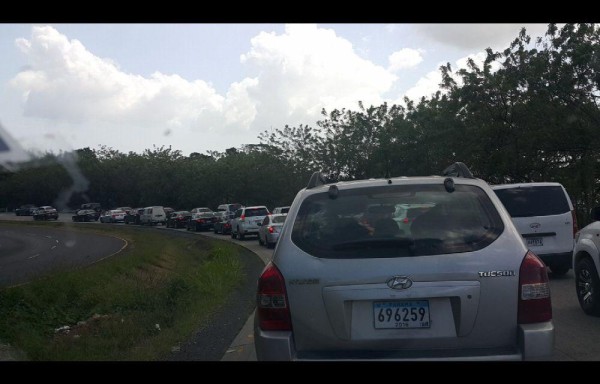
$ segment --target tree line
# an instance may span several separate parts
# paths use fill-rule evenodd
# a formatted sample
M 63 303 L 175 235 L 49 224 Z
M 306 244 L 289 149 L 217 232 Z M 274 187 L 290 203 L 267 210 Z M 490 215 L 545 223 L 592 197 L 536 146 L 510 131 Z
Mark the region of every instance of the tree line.
M 364 106 L 359 100 L 357 110 L 342 109 L 322 110 L 322 119 L 314 125 L 286 126 L 259 134 L 259 143 L 205 154 L 195 153 L 186 156 L 170 147 L 155 147 L 140 154 L 134 152 L 124 153 L 105 146 L 96 149 L 84 148 L 71 153 L 47 154 L 14 172 L 0 171 L 0 206 L 12 208 L 25 203 L 50 204 L 58 199 L 58 204 L 74 207 L 85 201 L 100 202 L 104 207 L 162 205 L 185 209 L 200 206 L 216 207 L 220 203 L 265 204 L 270 208 L 291 203 L 297 191 L 304 187 L 313 171 L 323 171 L 331 180 L 348 180 L 365 178 L 439 174 L 446 166 L 456 161 L 465 162 L 476 176 L 492 184 L 541 181 L 557 181 L 564 185 L 576 206 L 580 224 L 587 224 L 589 208 L 600 204 L 600 112 L 598 103 L 600 96 L 600 30 L 595 24 L 567 24 L 561 27 L 550 24 L 544 36 L 532 39 L 523 28 L 506 49 L 497 52 L 488 48 L 482 65 L 469 58 L 466 68 L 454 69 L 449 63 L 441 67 L 442 82 L 437 93 L 419 100 L 404 99 L 403 105 Z M 78 172 L 74 172 L 70 164 L 75 164 Z

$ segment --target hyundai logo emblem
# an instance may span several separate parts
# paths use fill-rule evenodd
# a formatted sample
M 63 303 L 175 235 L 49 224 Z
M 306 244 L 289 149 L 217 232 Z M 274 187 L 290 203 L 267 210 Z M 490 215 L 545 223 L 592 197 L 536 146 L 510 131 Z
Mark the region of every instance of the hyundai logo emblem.
M 389 288 L 398 290 L 403 289 L 407 289 L 411 287 L 413 283 L 411 279 L 409 277 L 405 276 L 394 276 L 387 281 L 387 284 Z
M 535 229 L 536 229 L 540 228 L 541 224 L 539 223 L 531 223 L 530 226 L 530 228 Z

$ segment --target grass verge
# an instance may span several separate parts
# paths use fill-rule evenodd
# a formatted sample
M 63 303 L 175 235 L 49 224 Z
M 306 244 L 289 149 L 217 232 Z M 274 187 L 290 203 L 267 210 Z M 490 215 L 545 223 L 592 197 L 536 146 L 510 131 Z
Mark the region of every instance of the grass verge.
M 25 285 L 0 290 L 0 339 L 24 351 L 30 360 L 88 361 L 107 360 L 115 361 L 142 360 L 158 360 L 170 352 L 172 347 L 189 338 L 227 298 L 229 294 L 243 278 L 243 271 L 235 247 L 198 236 L 189 238 L 168 236 L 157 231 L 144 231 L 121 226 L 80 226 L 74 227 L 64 223 L 42 223 L 50 226 L 89 231 L 121 237 L 128 241 L 129 246 L 121 253 L 92 265 L 72 271 L 60 272 Z M 33 225 L 27 222 L 14 225 Z

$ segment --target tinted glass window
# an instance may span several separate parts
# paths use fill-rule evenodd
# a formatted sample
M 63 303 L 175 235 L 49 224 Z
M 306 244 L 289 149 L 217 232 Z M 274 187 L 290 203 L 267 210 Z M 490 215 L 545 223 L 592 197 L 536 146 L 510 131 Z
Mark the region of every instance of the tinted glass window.
M 284 223 L 286 218 L 286 216 L 275 216 L 273 217 L 272 218 L 272 222 L 275 223 Z
M 535 187 L 525 187 L 517 188 L 497 189 L 495 192 L 512 217 L 548 216 L 566 213 L 570 211 L 566 195 L 560 186 L 537 186 Z
M 484 191 L 475 186 L 457 185 L 454 193 L 448 193 L 442 185 L 410 185 L 404 186 L 374 187 L 340 191 L 336 199 L 330 199 L 327 192 L 313 195 L 305 199 L 300 208 L 292 229 L 292 241 L 300 248 L 314 256 L 325 258 L 372 258 L 434 255 L 476 251 L 492 243 L 503 231 L 504 225 L 496 209 Z M 418 214 L 413 220 L 405 221 L 407 209 L 413 212 L 412 207 L 418 207 L 413 211 Z
M 246 209 L 245 212 L 245 216 L 250 217 L 257 216 L 261 216 L 268 215 L 269 211 L 265 208 L 257 208 L 255 209 Z

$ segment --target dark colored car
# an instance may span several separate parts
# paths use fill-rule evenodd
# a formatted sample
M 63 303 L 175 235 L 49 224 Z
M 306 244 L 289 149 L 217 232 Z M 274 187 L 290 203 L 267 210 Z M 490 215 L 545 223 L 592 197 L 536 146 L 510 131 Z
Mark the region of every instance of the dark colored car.
M 189 230 L 199 231 L 208 230 L 213 230 L 215 224 L 217 219 L 212 212 L 202 212 L 193 214 L 187 222 L 186 228 L 189 232 Z
M 141 224 L 140 217 L 144 210 L 144 208 L 133 208 L 125 215 L 124 222 L 126 224 L 134 224 L 139 225 Z
M 83 210 L 95 210 L 96 220 L 100 217 L 103 210 L 102 207 L 100 203 L 85 203 L 81 205 L 80 209 Z
M 186 227 L 187 223 L 190 219 L 192 215 L 189 211 L 177 211 L 170 214 L 167 220 L 166 225 L 167 228 L 182 228 Z
M 33 219 L 37 221 L 42 220 L 57 220 L 58 218 L 58 213 L 56 209 L 54 207 L 50 206 L 40 206 L 33 214 Z
M 75 222 L 85 222 L 98 221 L 98 217 L 97 212 L 92 209 L 84 209 L 77 211 L 77 213 L 76 214 L 72 216 L 72 221 Z
M 216 234 L 222 233 L 221 234 L 229 233 L 231 228 L 229 223 L 229 219 L 227 217 L 225 212 L 223 211 L 216 211 L 214 213 L 216 220 L 213 228 L 213 232 Z
M 20 208 L 15 209 L 15 212 L 16 216 L 29 216 L 33 215 L 33 212 L 38 208 L 34 205 L 30 204 L 26 204 L 19 207 Z

